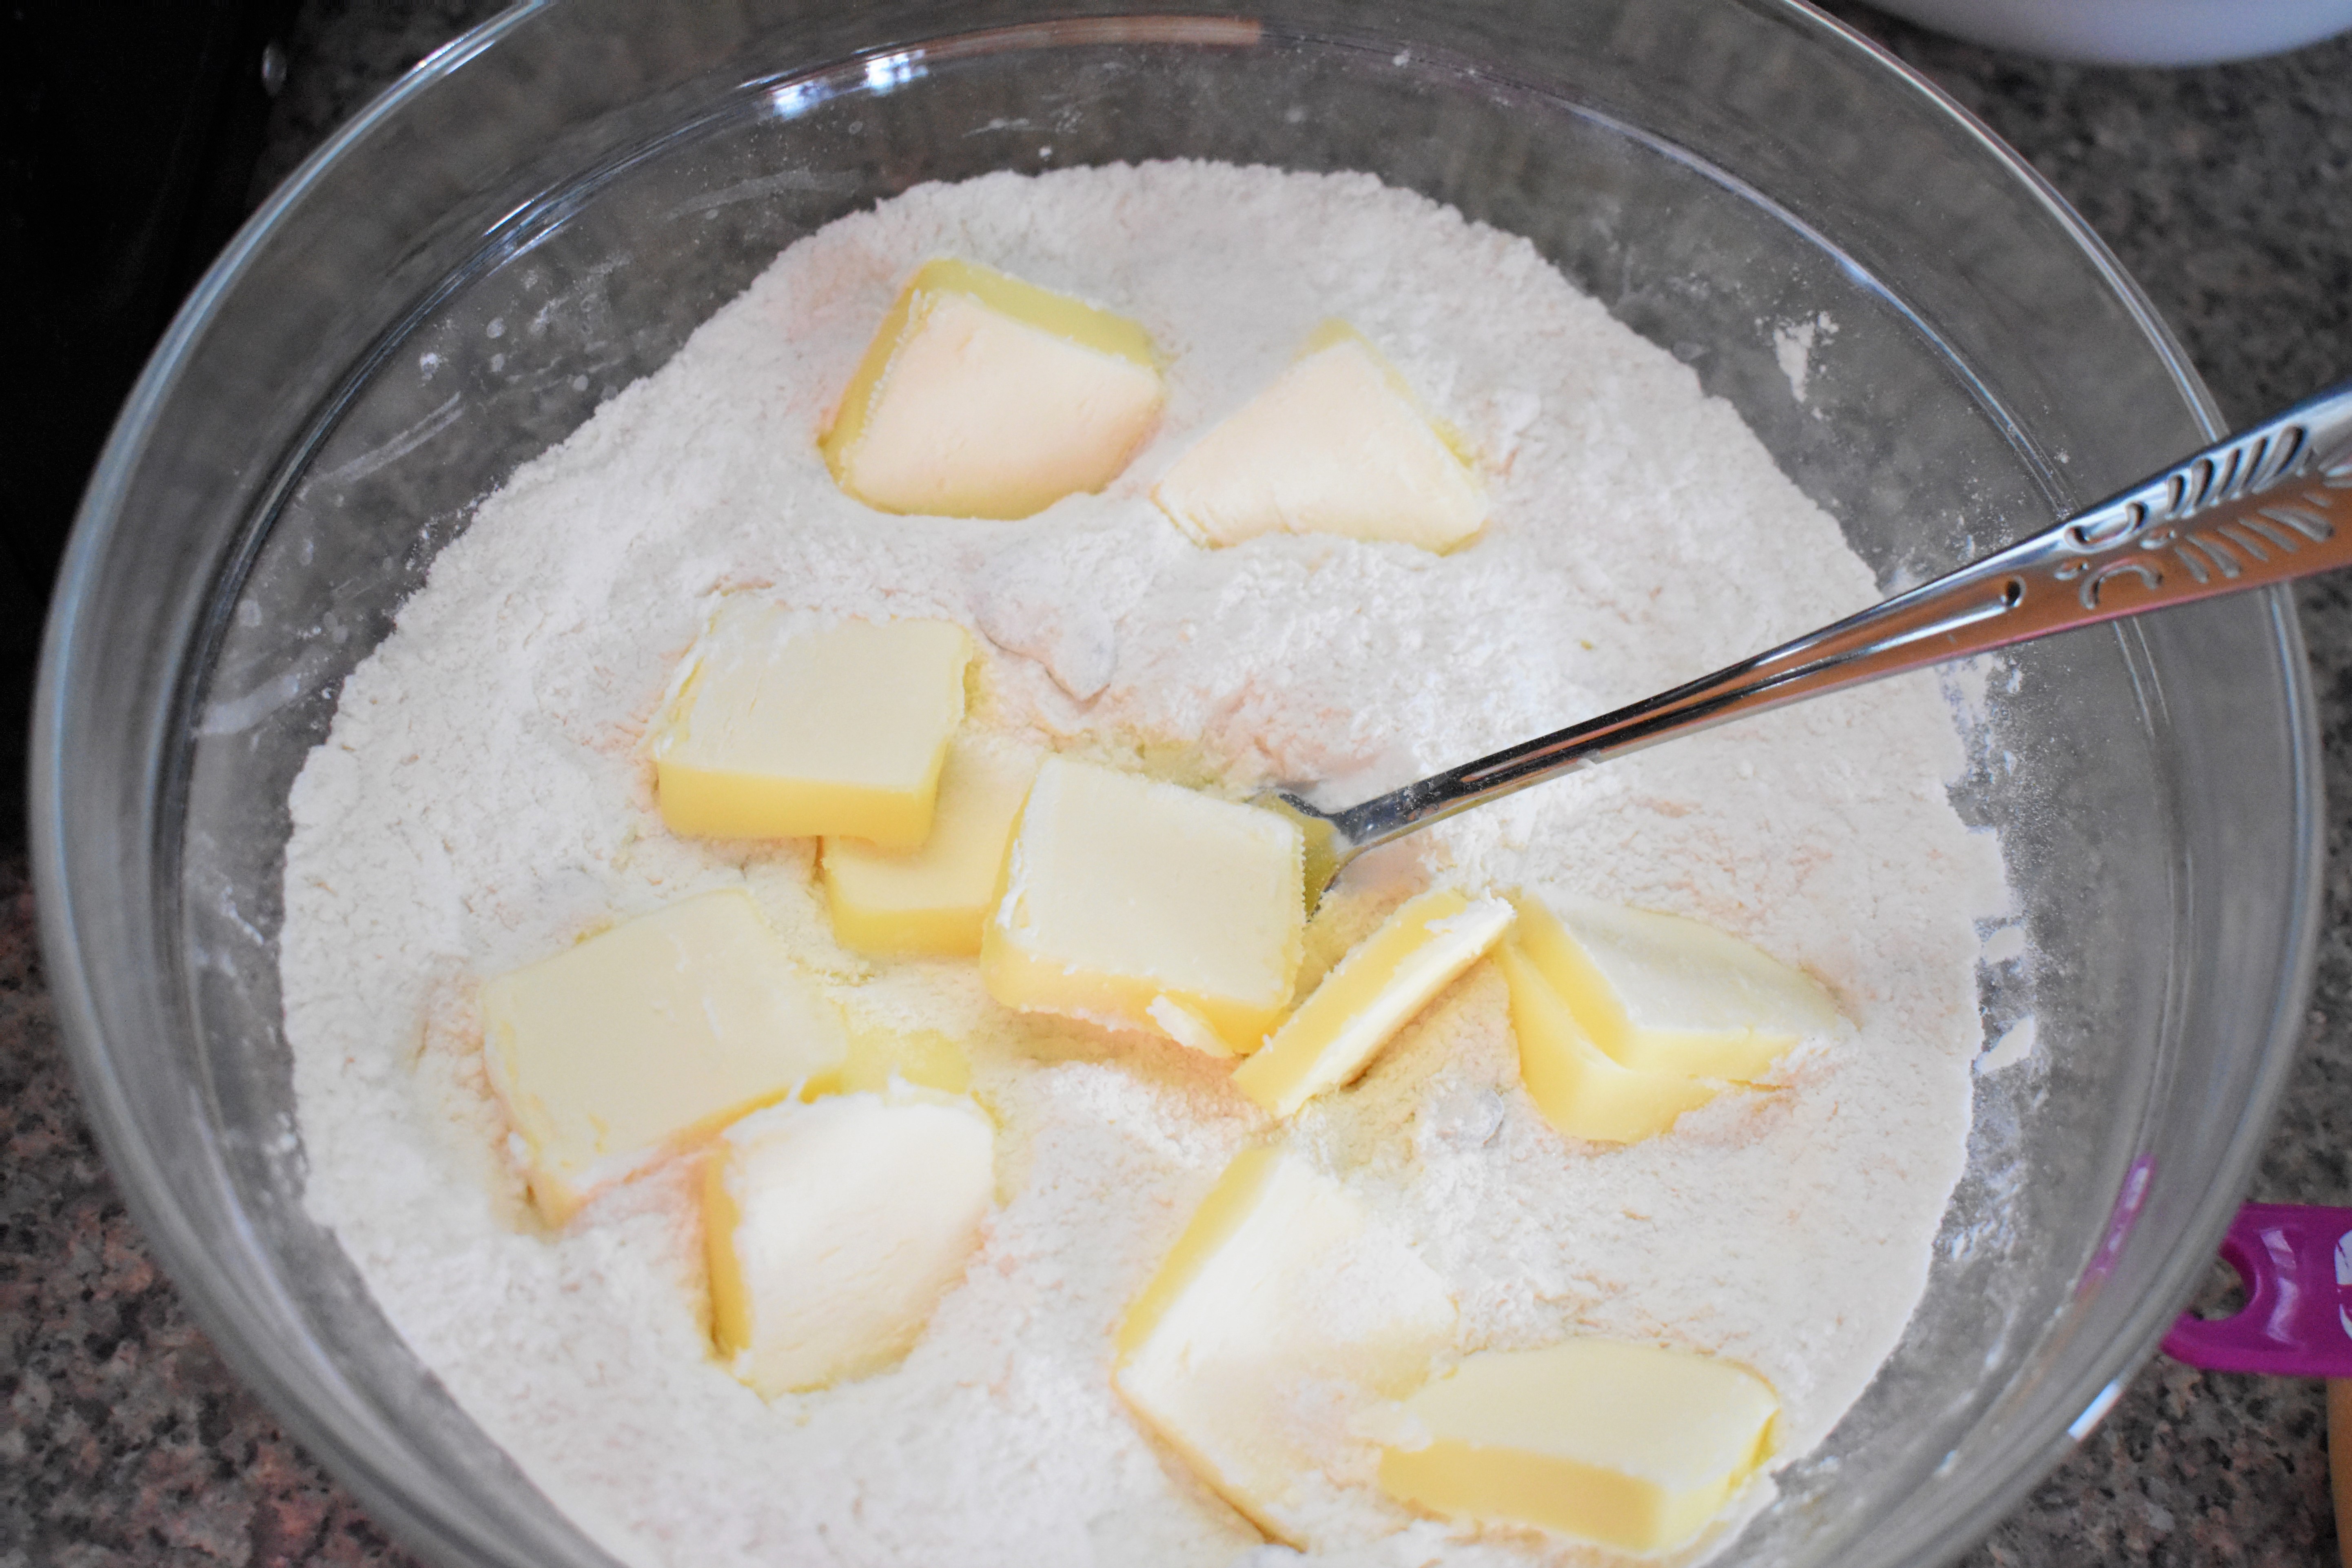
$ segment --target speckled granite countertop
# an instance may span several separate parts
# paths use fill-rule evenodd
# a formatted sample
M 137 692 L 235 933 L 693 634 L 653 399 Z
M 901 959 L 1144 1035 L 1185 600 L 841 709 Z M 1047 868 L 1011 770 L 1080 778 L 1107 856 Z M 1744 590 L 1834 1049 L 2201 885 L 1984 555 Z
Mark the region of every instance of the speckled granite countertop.
M 404 1563 L 410 1562 L 227 1373 L 144 1251 L 82 1126 L 44 991 L 19 824 L 0 824 L 0 1568 L 107 1568 L 134 1564 Z M 2352 37 L 2261 62 L 2180 72 L 2095 70 L 2029 62 L 1943 41 L 1845 2 L 1832 7 L 1925 70 L 2032 161 L 2108 241 L 2173 325 L 2231 420 L 2243 420 L 2352 374 Z M 2316 1563 L 2335 1557 L 2319 1384 L 2200 1373 L 2159 1359 L 2145 1369 L 2097 1432 L 1966 1561 L 1986 1565 Z M 2308 588 L 2301 602 L 2320 703 L 2331 802 L 2327 922 L 2304 1052 L 2252 1196 L 2352 1205 L 2352 581 Z M 290 65 L 260 179 L 271 182 L 402 68 L 496 8 L 466 0 L 311 0 L 288 42 Z

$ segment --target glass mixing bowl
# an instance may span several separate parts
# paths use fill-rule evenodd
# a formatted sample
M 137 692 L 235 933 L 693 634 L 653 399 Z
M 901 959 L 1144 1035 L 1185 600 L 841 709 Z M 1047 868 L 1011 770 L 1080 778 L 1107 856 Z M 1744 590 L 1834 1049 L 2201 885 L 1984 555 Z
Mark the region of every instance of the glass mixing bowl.
M 34 838 L 50 976 L 89 1113 L 133 1209 L 221 1348 L 310 1447 L 409 1542 L 453 1564 L 606 1562 L 491 1446 L 386 1324 L 332 1237 L 309 1220 L 275 967 L 288 783 L 328 723 L 341 678 L 377 644 L 480 496 L 643 374 L 794 238 L 921 180 L 1176 155 L 1374 173 L 1518 235 L 1730 402 L 1892 589 L 2038 527 L 2217 433 L 2212 404 L 2136 288 L 2034 174 L 1916 76 L 1837 25 L 1789 0 L 1455 0 L 1419 14 L 1328 0 L 1275 0 L 1252 16 L 1027 5 L 578 0 L 522 6 L 434 56 L 311 160 L 248 226 L 193 297 L 129 403 L 89 494 L 49 624 L 36 732 Z M 2032 1016 L 2041 1046 L 2026 1066 L 1979 1078 L 1970 1167 L 1945 1221 L 1927 1295 L 1895 1357 L 1824 1447 L 1795 1463 L 1733 1557 L 1766 1564 L 1930 1563 L 1962 1550 L 2096 1420 L 2203 1269 L 2254 1156 L 2295 1039 L 2315 925 L 2319 795 L 2303 654 L 2288 600 L 2230 599 L 2025 649 L 1980 688 L 1959 808 L 2001 832 L 2032 953 L 1982 971 L 1989 1029 Z M 1805 322 L 1816 328 L 1801 402 L 1785 357 Z

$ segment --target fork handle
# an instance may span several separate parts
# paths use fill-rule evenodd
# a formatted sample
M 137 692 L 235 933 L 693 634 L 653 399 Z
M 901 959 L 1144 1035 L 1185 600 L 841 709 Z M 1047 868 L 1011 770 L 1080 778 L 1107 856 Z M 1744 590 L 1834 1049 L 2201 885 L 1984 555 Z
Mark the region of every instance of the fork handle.
M 1558 775 L 1687 732 L 1899 673 L 2132 615 L 2280 584 L 2352 563 L 2352 382 L 2346 382 L 2186 459 L 2059 524 L 1849 617 L 1672 690 L 1453 769 L 1330 816 L 1349 857 L 1431 822 Z

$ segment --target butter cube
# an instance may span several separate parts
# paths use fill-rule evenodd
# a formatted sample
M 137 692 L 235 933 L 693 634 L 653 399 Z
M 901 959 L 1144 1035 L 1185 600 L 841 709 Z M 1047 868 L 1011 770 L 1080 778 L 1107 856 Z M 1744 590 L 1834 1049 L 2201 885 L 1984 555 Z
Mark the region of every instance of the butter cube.
M 1397 372 L 1353 330 L 1335 321 L 1310 340 L 1309 352 L 1249 403 L 1208 432 L 1167 471 L 1154 491 L 1154 500 L 1196 542 L 1227 546 L 1267 532 L 1334 533 L 1368 541 L 1396 541 L 1442 553 L 1476 534 L 1488 514 L 1487 498 L 1473 472 L 1424 414 Z
M 1721 1080 L 1623 1068 L 1597 1047 L 1548 980 L 1515 942 L 1506 942 L 1496 954 L 1509 990 L 1511 1024 L 1517 1042 L 1522 1081 L 1546 1119 L 1565 1136 L 1622 1144 L 1667 1131 L 1681 1114 L 1707 1102 L 1727 1086 Z
M 1150 431 L 1163 398 L 1150 338 L 1134 322 L 970 262 L 941 258 L 919 269 L 878 329 L 820 444 L 836 481 L 850 496 L 884 511 L 993 519 L 1026 518 L 1070 493 L 1097 491 L 1121 470 Z
M 1515 939 L 1601 1050 L 1622 1066 L 1643 1071 L 1747 1080 L 1761 1076 L 1777 1058 L 1809 1036 L 1836 1032 L 1843 1021 L 1820 984 L 1747 943 L 1696 921 L 1558 895 L 1522 893 L 1514 899 L 1520 918 Z
M 1317 1094 L 1354 1080 L 1385 1043 L 1496 942 L 1513 921 L 1513 909 L 1500 898 L 1472 899 L 1459 890 L 1441 889 L 1411 899 L 1341 959 L 1300 1006 L 1235 1073 L 1233 1081 L 1250 1099 L 1275 1116 L 1288 1117 Z
M 803 1082 L 837 1069 L 847 1048 L 841 1016 L 797 965 L 746 891 L 731 889 L 699 895 L 613 928 L 548 959 L 488 981 L 481 991 L 487 1073 L 525 1149 L 532 1199 L 550 1223 L 563 1223 L 593 1193 L 709 1135 L 748 1110 L 793 1093 Z
M 1409 1400 L 1406 1408 L 1431 1435 L 1427 1447 L 1388 1448 L 1379 1468 L 1381 1487 L 1401 1500 L 1453 1518 L 1538 1526 L 1638 1554 L 1667 1551 L 1695 1538 L 1768 1456 L 1778 1399 L 1769 1384 L 1744 1367 L 1707 1356 L 1601 1339 L 1576 1339 L 1537 1351 L 1475 1353 Z
M 919 848 L 892 850 L 858 838 L 826 837 L 821 849 L 820 868 L 835 936 L 845 946 L 874 954 L 976 955 L 1015 821 L 1036 770 L 1036 759 L 959 742 L 951 744 L 940 782 L 932 830 Z
M 899 1084 L 961 1095 L 969 1088 L 971 1074 L 970 1058 L 955 1039 L 937 1030 L 902 1029 L 859 1019 L 853 1014 L 849 1020 L 847 1052 L 835 1070 L 811 1079 L 801 1098 L 859 1092 L 884 1092 Z
M 1416 1387 L 1453 1334 L 1456 1311 L 1442 1280 L 1401 1240 L 1373 1226 L 1346 1190 L 1294 1156 L 1259 1148 L 1233 1161 L 1124 1320 L 1117 1334 L 1114 1384 L 1124 1399 L 1212 1488 L 1277 1541 L 1307 1547 L 1307 1484 L 1370 1449 L 1363 1429 L 1387 1401 Z
M 672 833 L 693 837 L 763 837 L 844 835 L 905 848 L 923 843 L 930 829 L 938 784 L 950 736 L 964 715 L 964 672 L 973 647 L 963 627 L 942 620 L 835 621 L 740 596 L 728 601 L 683 664 L 648 739 L 662 816 Z
M 735 1376 L 766 1397 L 866 1375 L 897 1363 L 912 1347 L 943 1295 L 961 1279 L 992 1198 L 993 1127 L 971 1101 L 908 1091 L 889 1095 L 860 1093 L 773 1106 L 728 1127 L 706 1172 L 704 1212 L 715 1345 Z
M 1254 1047 L 1288 1004 L 1304 945 L 1303 841 L 1296 825 L 1273 813 L 1085 763 L 1054 757 L 1042 765 L 1024 805 L 1006 861 L 1002 891 L 982 934 L 981 967 L 989 994 L 1009 1007 L 1081 1017 L 1108 1026 L 1154 1031 L 1211 1053 Z

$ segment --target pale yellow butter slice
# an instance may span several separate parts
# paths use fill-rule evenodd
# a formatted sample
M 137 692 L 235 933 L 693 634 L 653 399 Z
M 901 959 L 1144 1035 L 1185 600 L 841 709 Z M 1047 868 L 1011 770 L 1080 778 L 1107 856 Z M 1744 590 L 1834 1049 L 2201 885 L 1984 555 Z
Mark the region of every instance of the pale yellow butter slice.
M 1774 1060 L 1805 1037 L 1833 1033 L 1843 1026 L 1834 1004 L 1818 982 L 1746 942 L 1696 921 L 1559 895 L 1522 892 L 1513 900 L 1520 916 L 1515 940 L 1559 994 L 1594 1044 L 1622 1067 L 1643 1070 L 1748 1081 L 1765 1073 Z
M 961 626 L 943 620 L 835 621 L 740 595 L 726 601 L 682 666 L 646 742 L 656 769 L 659 809 L 668 828 L 683 836 L 726 837 L 853 836 L 896 847 L 920 845 L 929 834 L 948 744 L 964 712 L 964 672 L 973 652 L 970 636 Z
M 849 1020 L 847 1054 L 835 1070 L 811 1079 L 802 1097 L 863 1092 L 881 1092 L 901 1086 L 931 1089 L 958 1096 L 969 1089 L 971 1075 L 970 1058 L 957 1040 L 937 1029 L 902 1029 L 853 1016 Z
M 1195 1048 L 1253 1049 L 1288 1004 L 1304 945 L 1303 844 L 1297 827 L 1276 814 L 1093 764 L 1055 757 L 1041 766 L 1023 809 L 1006 860 L 1002 890 L 983 931 L 981 966 L 989 994 L 1009 1007 L 1071 1016 L 1111 1026 L 1158 1032 Z
M 803 1082 L 837 1069 L 847 1048 L 842 1021 L 742 889 L 724 889 L 689 899 L 602 932 L 553 957 L 487 981 L 481 993 L 487 1072 L 524 1147 L 532 1199 L 550 1222 L 562 1223 L 593 1192 L 710 1134 L 746 1111 L 794 1092 Z
M 1548 1121 L 1565 1136 L 1628 1144 L 1667 1131 L 1682 1113 L 1706 1103 L 1727 1086 L 1721 1080 L 1623 1068 L 1595 1046 L 1555 989 L 1514 942 L 1505 942 L 1496 953 L 1508 987 L 1512 1026 L 1517 1044 L 1522 1081 Z
M 1375 1227 L 1339 1183 L 1280 1151 L 1257 1148 L 1233 1161 L 1118 1330 L 1114 1385 L 1129 1405 L 1215 1490 L 1272 1536 L 1295 1546 L 1308 1546 L 1309 1489 L 1316 1479 L 1370 1445 L 1366 1417 L 1417 1385 L 1453 1333 L 1456 1310 L 1442 1281 L 1401 1239 Z
M 1276 1116 L 1290 1116 L 1313 1096 L 1348 1083 L 1363 1071 L 1376 1052 L 1444 988 L 1494 945 L 1515 918 L 1510 905 L 1499 898 L 1474 898 L 1457 889 L 1441 888 L 1411 899 L 1339 961 L 1308 997 L 1235 1072 L 1233 1082 L 1254 1101 Z
M 979 1237 L 993 1192 L 993 1126 L 969 1100 L 905 1089 L 776 1105 L 728 1127 L 707 1169 L 703 1201 L 714 1342 L 734 1374 L 765 1397 L 869 1374 L 904 1357 L 948 1289 L 960 1280 Z
M 1336 533 L 1361 540 L 1399 542 L 1437 552 L 1451 550 L 1475 535 L 1488 514 L 1488 500 L 1475 474 L 1419 406 L 1399 374 L 1372 346 L 1343 323 L 1329 323 L 1311 340 L 1307 353 L 1246 405 L 1209 431 L 1168 470 L 1153 491 L 1155 502 L 1197 542 L 1228 546 L 1267 532 Z
M 823 843 L 820 864 L 835 934 L 847 947 L 876 954 L 976 955 L 1013 829 L 1037 767 L 1034 755 L 992 749 L 967 741 L 951 743 L 941 773 L 931 833 L 917 848 L 892 850 L 861 838 L 829 837 Z
M 838 485 L 867 506 L 892 512 L 997 519 L 1026 518 L 1068 494 L 1098 490 L 1122 469 L 1157 419 L 1163 390 L 1150 337 L 1134 322 L 971 262 L 941 258 L 919 269 L 878 329 L 820 444 Z
M 1537 1351 L 1475 1353 L 1408 1400 L 1406 1407 L 1431 1436 L 1425 1447 L 1390 1447 L 1381 1459 L 1380 1482 L 1391 1495 L 1449 1517 L 1541 1527 L 1635 1553 L 1655 1553 L 1686 1543 L 1700 1531 L 1769 1455 L 1778 1398 L 1765 1380 L 1736 1363 L 1695 1353 L 1601 1339 L 1578 1339 Z

